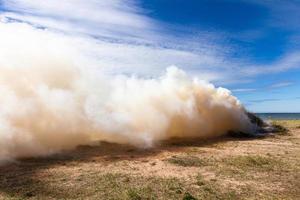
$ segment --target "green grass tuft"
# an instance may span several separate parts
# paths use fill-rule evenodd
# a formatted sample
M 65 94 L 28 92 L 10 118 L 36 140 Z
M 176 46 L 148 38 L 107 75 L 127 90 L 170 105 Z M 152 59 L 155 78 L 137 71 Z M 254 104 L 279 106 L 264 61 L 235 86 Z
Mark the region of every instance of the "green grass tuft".
M 257 170 L 274 170 L 279 167 L 283 167 L 283 163 L 279 160 L 274 159 L 272 158 L 255 155 L 247 155 L 245 156 L 239 156 L 228 158 L 225 160 L 224 161 L 227 165 L 235 167 L 239 169 L 246 170 L 252 170 L 250 169 Z
M 197 200 L 197 198 L 196 198 L 189 193 L 187 191 L 184 195 L 183 200 Z
M 129 200 L 141 200 L 142 198 L 138 193 L 137 191 L 133 189 L 129 189 L 127 192 L 127 193 Z
M 170 158 L 166 159 L 166 161 L 172 164 L 179 165 L 177 166 L 190 167 L 196 167 L 207 166 L 208 164 L 208 160 L 204 159 L 201 159 L 195 156 L 173 156 Z

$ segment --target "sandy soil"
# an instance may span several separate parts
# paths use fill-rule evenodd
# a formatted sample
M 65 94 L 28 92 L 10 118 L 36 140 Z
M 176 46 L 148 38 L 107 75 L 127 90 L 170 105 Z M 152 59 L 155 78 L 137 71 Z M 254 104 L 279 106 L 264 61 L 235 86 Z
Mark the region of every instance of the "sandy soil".
M 279 121 L 280 124 L 288 128 L 290 132 L 262 138 L 253 139 L 225 137 L 206 141 L 194 139 L 184 141 L 174 140 L 163 143 L 152 149 L 137 149 L 131 146 L 100 142 L 98 146 L 82 146 L 73 151 L 65 152 L 45 158 L 26 158 L 0 167 L 0 199 L 300 199 L 300 121 Z

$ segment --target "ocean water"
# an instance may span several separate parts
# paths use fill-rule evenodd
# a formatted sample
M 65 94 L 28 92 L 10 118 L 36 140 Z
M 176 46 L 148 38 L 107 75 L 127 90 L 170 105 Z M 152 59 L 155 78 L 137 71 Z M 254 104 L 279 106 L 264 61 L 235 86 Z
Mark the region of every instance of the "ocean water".
M 296 119 L 300 119 L 300 113 L 256 113 L 256 115 L 265 120 L 270 119 L 289 120 Z

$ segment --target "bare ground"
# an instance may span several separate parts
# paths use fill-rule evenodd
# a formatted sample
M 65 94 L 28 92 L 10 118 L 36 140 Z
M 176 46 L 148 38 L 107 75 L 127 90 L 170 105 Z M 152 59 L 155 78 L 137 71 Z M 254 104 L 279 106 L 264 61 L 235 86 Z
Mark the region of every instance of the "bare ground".
M 0 199 L 131 199 L 135 200 L 144 199 L 265 199 L 300 199 L 300 120 L 275 122 L 287 127 L 290 132 L 257 139 L 247 139 L 227 137 L 205 141 L 196 139 L 183 141 L 175 140 L 166 142 L 152 149 L 143 150 L 128 146 L 102 142 L 99 146 L 82 146 L 73 151 L 63 153 L 45 158 L 37 158 L 23 159 L 7 165 L 0 166 Z

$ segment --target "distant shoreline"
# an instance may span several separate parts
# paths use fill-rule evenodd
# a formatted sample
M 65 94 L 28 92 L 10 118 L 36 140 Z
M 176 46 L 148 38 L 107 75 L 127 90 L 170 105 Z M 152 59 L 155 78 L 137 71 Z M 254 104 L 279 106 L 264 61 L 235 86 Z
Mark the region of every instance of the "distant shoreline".
M 270 119 L 281 120 L 279 119 L 284 120 L 299 120 L 300 118 L 300 113 L 255 113 L 255 114 L 263 119 Z

